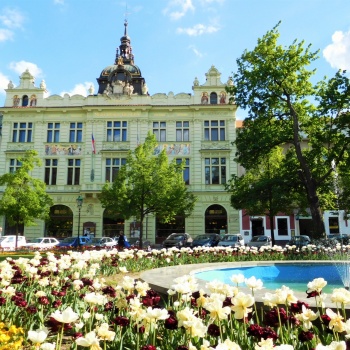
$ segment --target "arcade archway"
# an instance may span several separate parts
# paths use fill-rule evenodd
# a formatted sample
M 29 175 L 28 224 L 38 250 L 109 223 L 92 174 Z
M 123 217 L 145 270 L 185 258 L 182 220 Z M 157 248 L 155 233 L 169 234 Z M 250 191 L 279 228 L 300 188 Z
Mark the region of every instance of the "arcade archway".
M 70 237 L 72 236 L 73 224 L 73 214 L 72 210 L 68 207 L 64 205 L 55 205 L 50 208 L 50 215 L 49 219 L 45 222 L 45 236 L 57 237 L 61 238 Z
M 122 231 L 125 235 L 125 230 L 124 225 L 125 221 L 119 214 L 112 210 L 106 209 L 105 210 L 103 214 L 103 236 L 111 237 L 115 237 L 118 236 Z
M 218 234 L 223 233 L 227 233 L 227 213 L 225 208 L 220 205 L 212 205 L 207 208 L 207 209 L 205 213 L 205 233 L 216 233 Z
M 181 215 L 176 215 L 174 219 L 169 222 L 165 223 L 161 221 L 157 216 L 156 221 L 156 243 L 162 243 L 165 239 L 167 237 L 172 233 L 185 233 L 185 217 Z

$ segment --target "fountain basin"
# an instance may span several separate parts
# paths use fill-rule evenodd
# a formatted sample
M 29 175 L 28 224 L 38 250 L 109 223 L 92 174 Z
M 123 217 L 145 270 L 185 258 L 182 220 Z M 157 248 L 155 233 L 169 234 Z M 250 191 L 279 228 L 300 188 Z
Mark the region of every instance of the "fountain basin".
M 215 270 L 215 271 L 230 268 L 235 268 L 239 269 L 243 267 L 272 266 L 285 265 L 296 266 L 302 264 L 326 265 L 327 261 L 291 261 L 287 262 L 271 261 L 252 261 L 248 262 L 213 263 L 196 264 L 172 266 L 159 268 L 145 271 L 140 274 L 141 279 L 149 283 L 150 287 L 166 297 L 168 289 L 171 289 L 175 279 L 185 275 L 195 275 L 201 272 Z M 307 298 L 307 294 L 305 292 L 307 288 L 307 284 L 306 282 L 302 292 L 298 291 L 294 293 L 299 300 L 306 302 L 311 306 L 315 306 L 315 298 Z M 257 303 L 261 302 L 266 292 L 273 292 L 275 288 L 271 290 L 265 287 L 262 290 L 254 291 L 254 295 Z M 197 278 L 198 282 L 198 287 L 206 292 L 209 292 L 206 287 L 207 281 Z M 336 306 L 328 296 L 325 302 L 325 307 L 333 308 Z M 244 292 L 251 293 L 250 289 L 244 286 L 238 288 Z M 342 263 L 348 266 L 350 262 L 346 260 L 342 262 L 337 261 L 338 265 Z M 350 308 L 350 306 L 346 306 L 346 308 Z
M 196 278 L 207 281 L 218 280 L 230 285 L 235 285 L 230 279 L 232 275 L 241 274 L 246 278 L 255 277 L 262 280 L 265 288 L 273 290 L 279 288 L 283 285 L 287 286 L 295 291 L 304 292 L 307 290 L 307 284 L 316 278 L 323 278 L 327 281 L 327 285 L 322 291 L 326 293 L 332 293 L 334 288 L 344 288 L 344 277 L 338 265 L 331 263 L 324 262 L 322 263 L 308 263 L 292 264 L 284 263 L 253 266 L 231 268 L 215 269 L 198 272 L 194 274 Z

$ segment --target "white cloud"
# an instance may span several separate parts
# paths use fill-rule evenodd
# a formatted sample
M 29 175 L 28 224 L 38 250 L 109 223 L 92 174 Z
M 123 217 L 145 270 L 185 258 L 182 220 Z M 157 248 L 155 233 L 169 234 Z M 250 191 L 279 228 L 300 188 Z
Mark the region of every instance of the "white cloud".
M 63 5 L 64 5 L 65 1 L 63 0 L 54 0 L 54 4 Z
M 347 32 L 337 31 L 332 35 L 332 44 L 328 45 L 323 51 L 323 55 L 327 62 L 329 62 L 332 67 L 337 69 L 348 70 L 350 69 L 350 31 Z
M 12 40 L 14 35 L 15 34 L 11 31 L 7 29 L 1 29 L 0 27 L 0 42 L 3 42 L 8 40 Z
M 193 6 L 192 0 L 173 0 L 171 1 L 170 1 L 167 7 L 163 11 L 164 14 L 169 16 L 172 20 L 177 20 L 183 17 L 190 10 L 194 11 L 195 9 L 194 4 Z M 172 7 L 173 9 L 175 7 L 181 7 L 179 8 L 181 9 L 172 11 Z
M 218 31 L 219 29 L 219 27 L 212 25 L 207 26 L 202 24 L 196 24 L 196 25 L 190 28 L 177 28 L 177 32 L 181 34 L 186 34 L 190 36 L 198 36 L 200 35 L 213 33 Z
M 0 21 L 2 25 L 8 28 L 14 29 L 15 28 L 21 28 L 23 23 L 24 19 L 23 15 L 18 11 L 13 9 L 7 8 L 0 13 Z
M 61 92 L 60 95 L 63 96 L 67 93 L 68 94 L 71 96 L 76 94 L 79 95 L 86 96 L 90 93 L 88 91 L 91 85 L 94 86 L 94 83 L 90 82 L 86 82 L 82 83 L 76 84 L 74 88 L 70 91 L 69 92 L 65 91 Z
M 5 94 L 4 88 L 5 89 L 7 89 L 9 81 L 9 78 L 8 77 L 4 75 L 0 72 L 0 94 L 6 95 Z
M 18 62 L 11 62 L 9 66 L 11 70 L 12 70 L 19 74 L 20 75 L 28 69 L 28 70 L 34 77 L 35 78 L 40 78 L 43 76 L 42 71 L 38 66 L 34 63 L 24 61 L 20 61 Z
M 196 56 L 200 58 L 204 56 L 203 55 L 195 46 L 191 45 L 190 44 L 189 49 L 191 49 Z

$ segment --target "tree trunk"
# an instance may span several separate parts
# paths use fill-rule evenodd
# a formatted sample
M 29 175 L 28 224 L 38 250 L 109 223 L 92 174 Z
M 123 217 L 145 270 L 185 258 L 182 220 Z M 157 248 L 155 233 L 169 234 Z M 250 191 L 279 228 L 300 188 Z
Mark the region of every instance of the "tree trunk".
M 299 174 L 303 183 L 307 193 L 307 197 L 315 230 L 315 232 L 310 232 L 310 236 L 313 238 L 320 238 L 325 237 L 325 229 L 322 212 L 320 205 L 319 199 L 317 193 L 317 187 L 311 173 L 310 168 L 307 163 L 302 152 L 300 141 L 300 132 L 298 115 L 295 110 L 290 100 L 288 98 L 288 104 L 293 120 L 293 142 L 295 149 L 296 155 L 300 165 Z
M 17 251 L 18 245 L 18 227 L 19 225 L 17 221 L 16 226 L 16 230 L 15 245 L 15 251 Z
M 274 228 L 274 216 L 270 214 L 269 215 L 270 226 L 271 232 L 271 237 L 272 245 L 275 245 L 275 241 Z
M 142 249 L 143 249 L 143 226 L 144 216 L 143 211 L 140 216 L 140 226 L 139 233 L 140 231 L 139 238 L 139 248 Z

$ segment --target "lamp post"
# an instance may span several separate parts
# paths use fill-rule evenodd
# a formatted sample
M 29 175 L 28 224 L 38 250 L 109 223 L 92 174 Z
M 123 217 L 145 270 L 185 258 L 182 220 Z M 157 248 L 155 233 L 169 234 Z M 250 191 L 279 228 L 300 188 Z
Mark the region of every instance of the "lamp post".
M 83 197 L 80 195 L 79 195 L 76 200 L 76 201 L 78 208 L 79 212 L 78 217 L 78 246 L 80 249 L 80 226 L 81 210 L 83 202 Z

